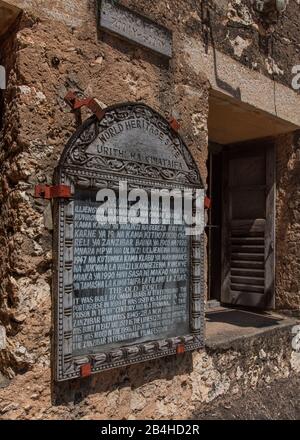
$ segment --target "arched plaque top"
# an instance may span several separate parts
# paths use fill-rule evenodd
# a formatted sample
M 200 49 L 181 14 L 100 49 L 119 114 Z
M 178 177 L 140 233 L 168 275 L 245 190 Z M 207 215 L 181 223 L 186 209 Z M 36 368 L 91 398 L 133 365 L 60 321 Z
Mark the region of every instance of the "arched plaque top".
M 79 171 L 84 169 L 96 175 L 111 174 L 126 177 L 136 177 L 159 181 L 163 181 L 196 187 L 203 188 L 203 184 L 195 161 L 181 137 L 171 128 L 167 120 L 149 106 L 139 103 L 125 103 L 112 106 L 105 109 L 103 117 L 100 121 L 94 116 L 88 119 L 77 131 L 72 137 L 63 152 L 58 167 L 58 172 L 77 169 Z

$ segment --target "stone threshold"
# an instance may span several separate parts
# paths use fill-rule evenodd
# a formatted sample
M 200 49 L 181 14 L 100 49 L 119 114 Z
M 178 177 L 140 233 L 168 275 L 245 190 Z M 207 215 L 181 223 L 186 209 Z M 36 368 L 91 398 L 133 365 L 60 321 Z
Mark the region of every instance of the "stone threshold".
M 300 319 L 273 312 L 263 312 L 261 313 L 249 310 L 218 306 L 214 308 L 208 308 L 206 314 L 206 347 L 209 349 L 219 349 L 223 350 L 231 348 L 240 349 L 246 341 L 263 337 L 273 337 L 282 334 L 282 332 L 290 332 L 292 337 L 292 328 L 296 325 L 300 325 Z

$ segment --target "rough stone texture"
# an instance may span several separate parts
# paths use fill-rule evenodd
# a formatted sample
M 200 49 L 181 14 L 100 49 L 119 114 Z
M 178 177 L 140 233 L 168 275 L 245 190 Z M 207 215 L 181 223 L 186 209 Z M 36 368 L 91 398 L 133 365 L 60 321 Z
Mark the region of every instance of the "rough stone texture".
M 176 56 L 183 34 L 204 37 L 201 22 L 201 1 L 182 0 L 151 2 L 144 0 L 130 0 L 121 2 L 171 28 L 174 33 L 174 57 L 169 66 L 157 56 L 108 35 L 97 35 L 94 0 L 67 1 L 13 0 L 14 4 L 26 9 L 20 25 L 1 45 L 1 62 L 7 67 L 8 81 L 1 126 L 0 257 L 0 325 L 5 328 L 6 342 L 0 353 L 0 384 L 8 387 L 0 390 L 0 410 L 1 418 L 144 418 L 187 417 L 200 402 L 208 402 L 228 392 L 238 396 L 241 389 L 258 386 L 261 382 L 288 376 L 291 372 L 289 335 L 253 341 L 243 347 L 217 351 L 204 351 L 179 358 L 173 357 L 95 376 L 82 382 L 77 380 L 54 389 L 50 375 L 52 234 L 47 228 L 50 204 L 33 198 L 34 185 L 51 182 L 53 170 L 63 148 L 76 127 L 75 119 L 63 99 L 68 89 L 76 89 L 97 98 L 107 105 L 127 101 L 143 101 L 167 117 L 174 111 L 181 125 L 181 133 L 195 158 L 205 182 L 207 175 L 207 125 L 209 84 L 204 76 L 194 70 L 185 59 Z M 291 222 L 284 205 L 284 197 L 290 197 L 290 203 L 295 204 L 297 192 L 293 183 L 297 181 L 295 156 L 289 139 L 282 139 L 284 145 L 278 160 L 280 186 L 282 193 L 278 202 L 279 215 L 287 225 Z M 248 65 L 252 58 L 244 55 L 254 48 L 253 41 L 258 38 L 251 17 L 245 34 L 230 31 L 228 39 L 224 39 L 224 27 L 220 26 L 220 33 L 214 37 L 219 46 Z M 297 227 L 289 225 L 287 241 L 284 228 L 277 227 L 282 241 L 278 246 L 280 269 L 293 267 L 295 273 L 299 272 L 299 262 L 295 256 L 297 252 Z M 278 294 L 282 308 L 299 303 L 299 288 L 284 269 L 279 274 Z M 277 65 L 289 83 L 286 67 L 275 59 Z M 298 223 L 298 208 L 291 205 L 288 209 Z M 264 73 L 263 63 L 266 57 L 258 58 L 260 67 Z M 288 264 L 284 260 L 289 252 L 292 256 Z M 292 181 L 287 164 L 292 167 Z M 229 18 L 228 23 L 240 21 Z M 286 247 L 291 243 L 294 251 Z M 294 28 L 293 39 L 298 34 Z
M 271 14 L 266 17 L 253 9 L 254 0 L 225 0 L 223 1 L 210 1 L 211 6 L 208 22 L 204 29 L 204 35 L 209 42 L 213 42 L 216 48 L 228 54 L 248 67 L 258 71 L 290 87 L 292 80 L 291 66 L 299 64 L 300 18 L 300 11 L 299 2 L 291 0 L 284 14 Z
M 248 391 L 240 398 L 234 401 L 229 397 L 224 399 L 222 397 L 212 404 L 208 404 L 205 408 L 200 411 L 195 413 L 194 418 L 197 420 L 272 420 L 299 420 L 300 416 L 300 377 L 296 376 L 272 382 L 272 384 L 268 384 L 258 389 Z
M 294 360 L 296 352 L 292 351 L 291 338 L 291 328 L 270 332 L 267 336 L 246 338 L 232 343 L 227 348 L 217 347 L 178 357 L 171 357 L 104 373 L 87 379 L 75 380 L 62 384 L 51 391 L 50 370 L 38 366 L 23 375 L 17 376 L 8 387 L 0 391 L 0 419 L 123 419 L 179 419 L 191 417 L 217 398 L 228 397 L 233 401 L 249 390 L 259 389 L 277 379 L 292 378 L 300 366 Z
M 286 309 L 300 309 L 300 220 L 300 131 L 293 135 L 282 136 L 276 141 L 277 163 L 277 203 L 276 207 L 277 213 L 276 226 L 276 253 L 277 257 L 276 266 L 276 304 L 277 308 Z

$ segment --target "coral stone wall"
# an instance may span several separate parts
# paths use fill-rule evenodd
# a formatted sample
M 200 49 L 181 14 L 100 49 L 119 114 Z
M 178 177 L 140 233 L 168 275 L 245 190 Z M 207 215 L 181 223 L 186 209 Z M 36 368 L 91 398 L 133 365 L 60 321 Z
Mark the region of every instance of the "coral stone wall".
M 198 3 L 211 5 L 207 23 L 204 27 L 204 36 L 219 50 L 229 55 L 246 66 L 290 87 L 293 77 L 292 66 L 300 64 L 299 46 L 300 36 L 300 3 L 296 0 L 289 0 L 286 10 L 281 14 L 273 13 L 266 15 L 257 12 L 254 7 L 256 0 L 215 0 L 207 2 L 203 1 Z
M 277 165 L 277 199 L 276 208 L 277 212 L 276 225 L 276 307 L 279 309 L 292 309 L 300 311 L 300 132 L 297 132 L 293 135 L 287 135 L 279 137 L 276 143 Z

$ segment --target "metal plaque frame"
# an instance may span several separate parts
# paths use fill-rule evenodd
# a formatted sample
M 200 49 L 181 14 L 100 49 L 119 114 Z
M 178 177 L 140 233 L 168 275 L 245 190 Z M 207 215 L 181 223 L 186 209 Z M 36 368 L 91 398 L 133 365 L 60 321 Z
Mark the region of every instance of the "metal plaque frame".
M 169 122 L 148 106 L 138 103 L 126 103 L 106 108 L 103 118 L 100 121 L 94 116 L 85 121 L 66 145 L 54 174 L 54 184 L 70 186 L 72 197 L 68 199 L 55 199 L 54 204 L 54 260 L 53 293 L 54 356 L 55 380 L 62 381 L 81 376 L 81 367 L 86 364 L 90 364 L 92 373 L 176 354 L 179 346 L 184 345 L 185 352 L 202 348 L 204 343 L 204 234 L 191 236 L 189 263 L 190 270 L 189 289 L 189 334 L 167 339 L 151 341 L 134 345 L 122 345 L 108 352 L 99 351 L 86 355 L 74 356 L 72 348 L 73 327 L 72 322 L 73 292 L 74 196 L 76 189 L 86 189 L 117 188 L 120 180 L 127 179 L 128 189 L 139 187 L 146 189 L 159 188 L 182 189 L 186 188 L 203 189 L 203 184 L 196 164 L 182 139 L 170 126 Z M 139 118 L 150 123 L 170 140 L 170 146 L 186 165 L 185 170 L 168 169 L 131 160 L 111 158 L 88 152 L 89 147 L 103 132 L 121 121 L 128 121 Z

